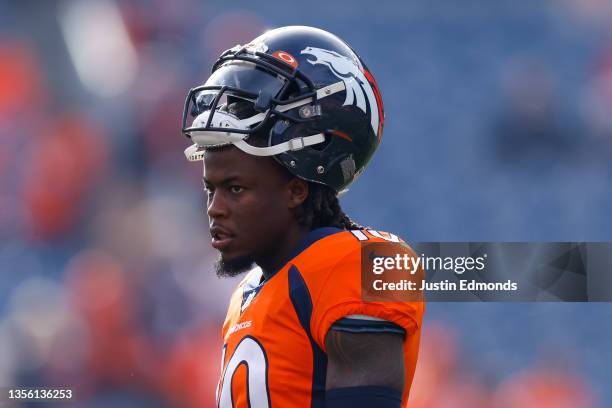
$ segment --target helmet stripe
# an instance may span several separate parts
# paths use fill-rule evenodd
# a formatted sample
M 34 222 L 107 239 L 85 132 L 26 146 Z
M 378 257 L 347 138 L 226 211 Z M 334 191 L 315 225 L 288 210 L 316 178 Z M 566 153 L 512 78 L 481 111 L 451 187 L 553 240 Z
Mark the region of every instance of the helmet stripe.
M 367 68 L 363 69 L 364 74 L 370 83 L 373 89 L 376 100 L 378 107 L 378 112 L 379 122 L 377 135 L 379 140 L 381 139 L 384 122 L 384 110 L 382 98 L 380 90 L 373 76 Z

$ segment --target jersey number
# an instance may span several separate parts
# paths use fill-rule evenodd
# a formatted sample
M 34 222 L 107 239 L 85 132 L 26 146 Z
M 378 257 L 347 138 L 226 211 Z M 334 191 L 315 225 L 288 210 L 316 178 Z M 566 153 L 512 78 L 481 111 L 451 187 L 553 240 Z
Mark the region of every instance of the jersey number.
M 249 407 L 254 408 L 270 408 L 270 402 L 268 384 L 268 363 L 265 351 L 259 342 L 254 338 L 250 336 L 246 336 L 239 344 L 227 364 L 222 376 L 218 393 L 218 408 L 233 408 L 234 404 L 232 396 L 232 383 L 233 377 L 238 367 L 245 364 L 247 373 L 247 396 Z M 226 348 L 224 347 L 222 358 L 224 360 Z
M 400 241 L 399 237 L 393 234 L 370 229 L 365 230 L 351 230 L 350 232 L 360 241 L 366 241 L 370 239 L 364 232 L 365 231 L 372 236 L 378 238 L 385 240 L 390 242 L 399 243 Z

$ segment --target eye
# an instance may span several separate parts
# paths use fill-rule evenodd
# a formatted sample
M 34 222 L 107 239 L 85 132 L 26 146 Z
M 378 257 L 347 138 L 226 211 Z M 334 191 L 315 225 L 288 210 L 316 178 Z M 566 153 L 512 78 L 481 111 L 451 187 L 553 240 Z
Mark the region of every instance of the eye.
M 238 194 L 244 191 L 244 188 L 240 186 L 235 185 L 231 185 L 233 186 L 230 186 L 230 192 L 233 194 Z

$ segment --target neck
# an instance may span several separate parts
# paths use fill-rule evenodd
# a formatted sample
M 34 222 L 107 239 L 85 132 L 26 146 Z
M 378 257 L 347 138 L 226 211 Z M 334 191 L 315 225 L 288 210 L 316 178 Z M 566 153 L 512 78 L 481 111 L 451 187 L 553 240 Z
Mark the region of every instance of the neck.
M 279 243 L 273 250 L 269 251 L 269 255 L 263 256 L 259 259 L 255 259 L 255 263 L 262 269 L 265 280 L 267 279 L 279 270 L 285 263 L 289 261 L 289 257 L 295 250 L 303 239 L 311 230 L 307 228 L 299 225 L 294 226 L 296 227 L 290 229 L 288 233 L 279 240 Z

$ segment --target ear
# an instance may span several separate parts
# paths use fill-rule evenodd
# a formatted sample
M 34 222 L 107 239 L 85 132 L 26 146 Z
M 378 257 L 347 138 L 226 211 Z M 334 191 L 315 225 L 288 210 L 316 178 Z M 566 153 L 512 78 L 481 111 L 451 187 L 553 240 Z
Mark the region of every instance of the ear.
M 288 184 L 287 189 L 289 196 L 288 204 L 288 208 L 292 209 L 298 207 L 305 201 L 308 196 L 309 190 L 307 182 L 297 177 L 293 177 Z

